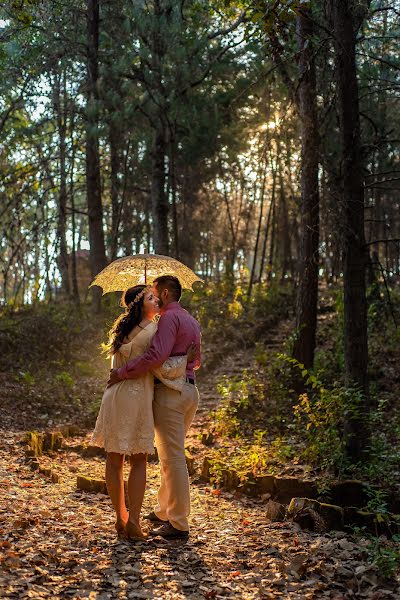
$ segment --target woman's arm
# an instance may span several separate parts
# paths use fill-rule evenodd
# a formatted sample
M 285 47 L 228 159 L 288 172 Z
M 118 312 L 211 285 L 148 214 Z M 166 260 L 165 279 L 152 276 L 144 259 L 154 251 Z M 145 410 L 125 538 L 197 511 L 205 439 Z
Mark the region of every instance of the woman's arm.
M 161 377 L 166 379 L 171 380 L 183 377 L 186 375 L 187 364 L 195 360 L 197 353 L 196 345 L 193 342 L 189 347 L 186 355 L 169 357 L 159 368 L 152 370 L 153 374 L 157 377 Z

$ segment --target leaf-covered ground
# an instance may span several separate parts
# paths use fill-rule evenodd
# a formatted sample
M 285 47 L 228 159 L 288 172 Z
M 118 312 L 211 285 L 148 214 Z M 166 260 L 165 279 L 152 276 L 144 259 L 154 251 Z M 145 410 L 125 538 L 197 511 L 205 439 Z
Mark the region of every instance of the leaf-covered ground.
M 89 494 L 76 490 L 76 478 L 78 473 L 101 479 L 104 473 L 104 460 L 100 458 L 83 458 L 76 448 L 91 436 L 67 439 L 65 447 L 54 456 L 41 458 L 42 465 L 53 466 L 60 475 L 60 483 L 53 483 L 46 477 L 31 469 L 26 461 L 21 430 L 3 429 L 0 433 L 0 507 L 1 565 L 0 598 L 90 598 L 94 599 L 135 598 L 195 599 L 210 598 L 288 598 L 302 600 L 308 598 L 329 598 L 333 599 L 362 598 L 380 600 L 400 597 L 400 588 L 393 582 L 387 583 L 368 559 L 368 541 L 356 539 L 343 533 L 317 534 L 301 531 L 297 525 L 289 523 L 269 523 L 265 516 L 263 501 L 221 491 L 199 481 L 196 474 L 192 479 L 192 528 L 189 542 L 165 541 L 159 538 L 136 544 L 118 540 L 113 529 L 114 517 L 108 497 L 102 494 Z M 148 483 L 144 511 L 149 511 L 153 506 L 158 484 L 158 464 L 149 464 Z M 203 428 L 207 421 L 206 411 L 201 410 L 196 425 Z M 7 422 L 17 425 L 16 413 L 8 415 Z
M 63 451 L 52 460 L 61 476 L 61 483 L 53 484 L 45 477 L 31 471 L 25 462 L 23 448 L 17 435 L 4 429 L 1 433 L 1 490 L 0 519 L 2 566 L 0 596 L 6 598 L 215 598 L 279 598 L 372 598 L 376 600 L 399 597 L 400 590 L 382 581 L 377 570 L 367 562 L 366 541 L 355 541 L 342 533 L 319 535 L 301 531 L 297 526 L 289 523 L 270 524 L 264 517 L 263 502 L 234 496 L 195 481 L 192 486 L 193 507 L 191 536 L 188 542 L 155 540 L 136 544 L 117 540 L 113 528 L 114 519 L 108 497 L 101 494 L 94 495 L 76 491 L 76 472 L 82 472 L 95 477 L 103 475 L 103 460 L 98 458 L 82 459 L 77 452 Z M 144 510 L 149 510 L 154 502 L 158 478 L 157 465 L 151 464 Z
M 198 433 L 209 428 L 209 410 L 216 402 L 215 383 L 222 374 L 238 373 L 252 361 L 248 352 L 232 350 L 228 343 L 215 365 L 211 347 L 205 354 L 206 369 L 201 381 L 202 406 L 196 418 L 189 445 L 196 448 L 197 473 L 192 477 L 192 527 L 189 542 L 167 541 L 157 538 L 141 543 L 129 543 L 117 539 L 114 530 L 114 517 L 108 496 L 78 491 L 76 485 L 77 474 L 103 478 L 105 461 L 101 458 L 83 458 L 77 447 L 90 437 L 88 405 L 99 395 L 107 370 L 106 364 L 97 362 L 92 344 L 81 345 L 75 368 L 70 366 L 72 358 L 65 359 L 62 351 L 51 369 L 36 369 L 34 360 L 39 347 L 32 348 L 32 362 L 27 367 L 19 350 L 19 342 L 14 332 L 3 342 L 10 350 L 1 358 L 0 502 L 0 598 L 83 598 L 102 599 L 145 598 L 164 599 L 243 598 L 336 599 L 366 598 L 376 600 L 400 598 L 400 581 L 386 581 L 369 557 L 370 541 L 341 532 L 322 535 L 303 531 L 293 523 L 269 523 L 265 516 L 265 501 L 223 491 L 201 482 L 198 477 L 201 457 L 206 449 L 198 440 Z M 43 465 L 53 467 L 60 475 L 60 483 L 52 483 L 48 478 L 31 469 L 25 458 L 23 435 L 26 430 L 56 427 L 72 421 L 86 427 L 87 435 L 66 440 L 65 447 L 53 456 L 41 458 Z M 148 482 L 144 512 L 152 509 L 158 485 L 158 465 L 149 463 Z M 67 370 L 73 375 L 71 383 L 66 375 L 53 375 L 56 368 L 62 373 Z M 16 364 L 21 373 L 10 377 L 10 365 Z M 49 336 L 40 331 L 40 335 L 49 345 Z M 43 318 L 42 328 L 46 326 L 47 318 Z

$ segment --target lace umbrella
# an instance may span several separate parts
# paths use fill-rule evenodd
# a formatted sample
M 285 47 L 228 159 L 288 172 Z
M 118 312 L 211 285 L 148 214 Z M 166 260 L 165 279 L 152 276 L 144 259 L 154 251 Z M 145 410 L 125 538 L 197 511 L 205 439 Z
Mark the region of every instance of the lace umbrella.
M 193 283 L 197 281 L 203 282 L 192 270 L 177 260 L 173 258 L 166 256 L 154 254 L 138 254 L 117 259 L 104 268 L 95 278 L 89 287 L 98 286 L 102 288 L 103 294 L 115 291 L 123 291 L 135 285 L 152 283 L 155 278 L 162 275 L 173 275 L 178 278 L 183 288 L 193 290 Z

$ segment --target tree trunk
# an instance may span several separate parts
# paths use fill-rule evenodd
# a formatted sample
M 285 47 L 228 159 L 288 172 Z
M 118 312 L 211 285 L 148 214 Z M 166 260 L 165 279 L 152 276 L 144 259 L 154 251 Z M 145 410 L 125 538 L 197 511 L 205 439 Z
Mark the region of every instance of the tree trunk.
M 364 199 L 358 91 L 355 50 L 357 32 L 354 17 L 355 6 L 351 0 L 331 0 L 331 4 L 334 34 L 335 56 L 337 79 L 337 101 L 341 136 L 343 199 L 345 221 L 344 240 L 344 338 L 345 372 L 347 385 L 357 385 L 366 399 L 359 408 L 364 414 L 368 409 L 368 380 L 367 376 L 368 354 L 366 284 L 366 255 L 364 225 Z M 358 459 L 366 442 L 363 423 L 363 415 L 349 419 L 346 425 L 348 437 L 348 450 L 351 458 Z
M 267 282 L 270 283 L 272 279 L 275 248 L 276 223 L 276 197 L 274 196 L 271 200 L 271 205 L 270 209 L 271 213 L 271 235 L 270 239 L 269 252 L 267 272 Z
M 263 244 L 259 275 L 259 281 L 261 282 L 263 277 L 264 267 L 266 256 L 268 238 L 271 222 L 273 207 L 275 203 L 276 183 L 276 170 L 273 165 L 272 155 L 271 157 L 272 184 L 271 199 L 270 204 L 268 212 Z
M 170 144 L 169 167 L 169 179 L 171 194 L 172 203 L 173 223 L 174 254 L 175 258 L 179 259 L 179 239 L 178 222 L 177 205 L 176 201 L 177 197 L 177 183 L 176 172 L 175 149 L 175 136 L 171 134 Z
M 154 133 L 152 153 L 152 174 L 151 193 L 153 226 L 153 243 L 155 253 L 164 255 L 168 255 L 169 249 L 168 220 L 169 205 L 165 189 L 166 171 L 165 173 L 166 139 L 164 126 L 160 123 Z
M 267 167 L 265 164 L 260 194 L 260 199 L 259 214 L 255 245 L 254 248 L 254 255 L 250 277 L 248 291 L 248 299 L 250 300 L 251 296 L 252 288 L 254 281 L 260 241 L 261 231 L 264 213 L 264 205 L 265 189 L 266 179 Z M 254 190 L 254 194 L 256 197 L 256 184 L 255 182 Z
M 73 301 L 78 305 L 80 304 L 80 300 L 77 273 L 76 250 L 76 217 L 74 191 L 74 173 L 75 163 L 76 145 L 74 142 L 75 116 L 75 112 L 71 109 L 70 120 L 71 152 L 70 164 L 71 162 L 70 175 L 70 183 L 69 188 L 71 203 L 71 222 L 72 228 L 71 233 L 72 239 L 71 262 L 71 273 L 72 293 Z
M 302 5 L 301 12 L 297 18 L 297 31 L 299 51 L 299 81 L 297 106 L 300 119 L 301 137 L 302 142 L 301 197 L 300 215 L 301 221 L 301 237 L 299 271 L 299 281 L 296 306 L 296 323 L 297 337 L 294 344 L 293 356 L 308 369 L 313 365 L 316 340 L 318 285 L 319 208 L 318 168 L 319 160 L 319 142 L 316 101 L 316 77 L 313 46 L 312 42 L 313 28 L 311 9 Z
M 119 187 L 119 181 L 118 177 L 120 169 L 121 160 L 120 151 L 120 139 L 121 135 L 114 123 L 110 123 L 109 130 L 110 162 L 110 178 L 111 188 L 110 192 L 111 198 L 111 237 L 109 249 L 109 254 L 112 261 L 116 258 L 118 245 L 119 233 L 120 210 Z
M 59 186 L 58 209 L 57 235 L 59 246 L 59 258 L 58 265 L 61 273 L 62 287 L 63 292 L 68 298 L 70 295 L 70 284 L 68 262 L 68 254 L 66 237 L 67 223 L 67 215 L 66 211 L 67 205 L 66 155 L 66 108 L 65 104 L 66 98 L 66 75 L 64 69 L 63 73 L 56 73 L 54 80 L 54 107 L 56 115 L 59 141 Z M 61 90 L 61 79 L 62 77 L 63 93 Z
M 86 174 L 87 200 L 89 220 L 89 234 L 91 269 L 93 277 L 104 268 L 107 262 L 105 247 L 103 224 L 103 212 L 101 196 L 101 185 L 98 128 L 98 57 L 99 35 L 99 0 L 87 0 L 87 81 L 86 140 Z M 93 288 L 93 303 L 95 310 L 100 311 L 101 292 L 100 288 Z

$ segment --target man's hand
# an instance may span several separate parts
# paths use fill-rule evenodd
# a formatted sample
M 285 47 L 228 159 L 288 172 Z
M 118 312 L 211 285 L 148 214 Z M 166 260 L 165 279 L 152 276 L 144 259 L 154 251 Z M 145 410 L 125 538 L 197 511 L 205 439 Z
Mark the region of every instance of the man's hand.
M 118 374 L 118 369 L 113 369 L 111 370 L 110 371 L 109 378 L 107 384 L 107 388 L 108 388 L 122 381 Z
M 196 344 L 194 343 L 196 342 L 192 342 L 187 351 L 187 363 L 189 363 L 194 362 L 196 358 L 198 353 Z

